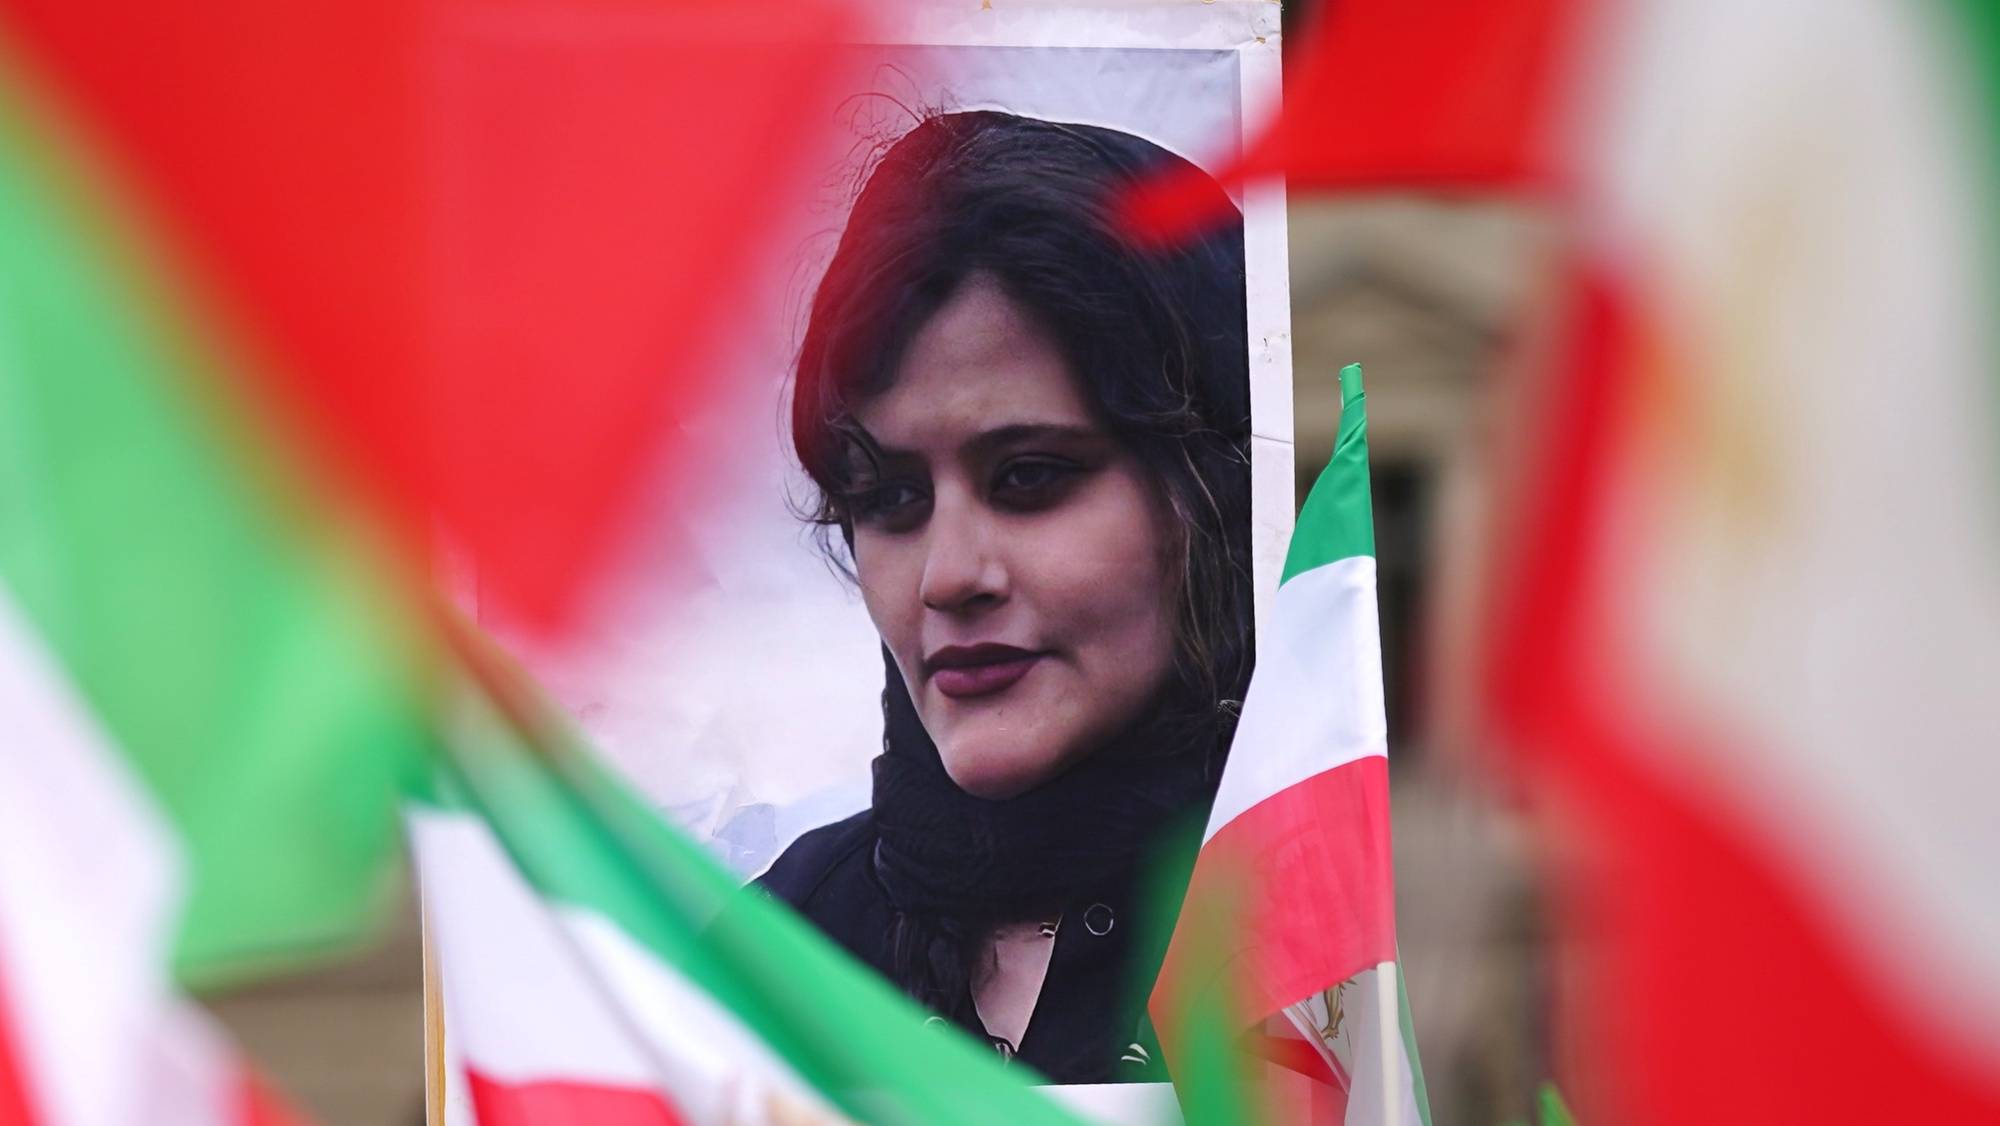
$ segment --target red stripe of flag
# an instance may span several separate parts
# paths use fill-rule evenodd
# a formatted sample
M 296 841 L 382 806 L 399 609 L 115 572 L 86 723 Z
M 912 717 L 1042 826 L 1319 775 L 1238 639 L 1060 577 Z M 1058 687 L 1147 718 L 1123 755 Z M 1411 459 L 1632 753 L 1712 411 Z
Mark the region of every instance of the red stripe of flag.
M 25 1064 L 21 1051 L 22 1040 L 18 1034 L 8 1002 L 4 972 L 0 972 L 0 1124 L 7 1126 L 31 1126 L 39 1120 L 32 1110 Z
M 731 0 L 606 5 L 544 0 L 304 0 L 287 3 L 76 3 L 71 0 L 0 0 L 0 31 L 158 235 L 198 313 L 197 339 L 220 329 L 258 387 L 347 479 L 394 517 L 411 546 L 429 543 L 434 518 L 480 569 L 482 596 L 552 625 L 609 550 L 684 418 L 716 389 L 717 361 L 783 204 L 809 185 L 816 140 L 833 119 L 804 110 L 837 88 L 837 42 L 857 37 L 863 7 L 848 0 L 790 0 L 781 19 L 756 20 Z
M 1184 927 L 1176 927 L 1150 1008 L 1170 1059 L 1172 1019 L 1185 994 L 1225 988 L 1246 1026 L 1396 956 L 1386 758 L 1370 756 L 1328 770 L 1270 796 L 1231 820 L 1202 847 L 1189 883 L 1184 912 L 1242 902 L 1243 925 L 1232 929 L 1232 947 L 1218 965 L 1193 965 Z
M 1714 792 L 1670 764 L 1716 760 L 1717 734 L 1690 720 L 1671 731 L 1644 724 L 1646 687 L 1663 682 L 1631 649 L 1605 544 L 1623 498 L 1613 486 L 1633 427 L 1645 423 L 1632 398 L 1657 355 L 1651 323 L 1621 276 L 1586 262 L 1572 276 L 1565 345 L 1549 386 L 1533 400 L 1550 413 L 1535 433 L 1542 460 L 1528 471 L 1503 570 L 1510 584 L 1496 601 L 1483 672 L 1487 701 L 1519 761 L 1588 833 L 1589 861 L 1566 866 L 1556 887 L 1563 932 L 1593 938 L 1589 947 L 1565 952 L 1572 989 L 1558 1000 L 1564 1086 L 1587 1120 L 1636 1124 L 1699 1122 L 2000 1122 L 2000 1076 L 1954 1052 L 1837 939 L 1838 925 Z
M 478 1126 L 683 1126 L 684 1120 L 658 1092 L 647 1089 L 552 1080 L 513 1083 L 498 1081 L 468 1068 L 469 1086 Z
M 235 1121 L 241 1126 L 305 1126 L 307 1120 L 292 1108 L 255 1070 L 238 1059 L 237 1066 Z
M 1253 1032 L 1249 1039 L 1250 1050 L 1257 1056 L 1273 1064 L 1319 1083 L 1335 1086 L 1343 1091 L 1349 1089 L 1350 1079 L 1337 1062 L 1307 1042 L 1287 1024 L 1285 1032 Z
M 1247 180 L 1283 175 L 1294 191 L 1415 186 L 1528 190 L 1558 184 L 1562 167 L 1552 130 L 1558 126 L 1577 39 L 1597 5 L 1594 0 L 1343 0 L 1319 5 L 1288 58 L 1284 110 L 1218 179 L 1232 188 Z M 1168 239 L 1221 213 L 1204 177 L 1184 176 L 1161 179 L 1134 193 L 1129 212 L 1139 231 Z

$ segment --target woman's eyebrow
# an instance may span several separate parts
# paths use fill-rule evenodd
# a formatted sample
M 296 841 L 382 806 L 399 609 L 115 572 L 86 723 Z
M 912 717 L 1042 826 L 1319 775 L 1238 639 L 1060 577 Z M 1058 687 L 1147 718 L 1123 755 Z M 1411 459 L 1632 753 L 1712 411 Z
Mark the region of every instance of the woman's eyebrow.
M 1018 445 L 1042 442 L 1059 443 L 1084 443 L 1102 441 L 1107 435 L 1097 426 L 1066 423 L 1041 423 L 1028 422 L 1010 424 L 979 432 L 961 445 L 962 452 L 976 456 Z M 885 463 L 923 460 L 923 454 L 915 449 L 871 442 L 874 454 Z
M 1057 423 L 1015 423 L 980 432 L 965 443 L 966 452 L 977 454 L 989 453 L 997 449 L 1042 442 L 1064 443 L 1094 442 L 1105 438 L 1104 432 L 1095 426 Z

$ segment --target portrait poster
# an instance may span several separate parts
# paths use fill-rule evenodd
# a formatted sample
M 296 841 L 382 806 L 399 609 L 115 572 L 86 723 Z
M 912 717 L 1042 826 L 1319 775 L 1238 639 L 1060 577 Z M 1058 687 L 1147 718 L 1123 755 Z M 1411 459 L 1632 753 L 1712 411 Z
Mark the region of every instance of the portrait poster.
M 836 123 L 814 201 L 783 236 L 783 268 L 774 271 L 730 346 L 724 391 L 699 417 L 677 419 L 680 470 L 663 475 L 649 516 L 622 547 L 579 627 L 555 643 L 517 627 L 479 599 L 477 575 L 459 581 L 474 618 L 522 662 L 595 747 L 664 816 L 710 848 L 747 883 L 771 870 L 809 834 L 869 813 L 888 741 L 884 683 L 900 673 L 918 725 L 1021 695 L 995 731 L 1040 731 L 1046 715 L 1081 715 L 1138 677 L 1149 644 L 1171 680 L 1183 659 L 1180 606 L 1210 598 L 1200 575 L 1235 570 L 1246 643 L 1276 588 L 1294 513 L 1289 305 L 1283 188 L 1279 184 L 1232 191 L 1242 228 L 1219 235 L 1239 277 L 1131 281 L 1141 297 L 1119 296 L 1121 272 L 1086 260 L 1069 282 L 1078 300 L 1108 301 L 1106 335 L 1136 302 L 1176 305 L 1159 357 L 1114 339 L 1097 342 L 1109 362 L 1138 370 L 1206 364 L 1190 358 L 1221 341 L 1238 352 L 1221 366 L 1241 385 L 1217 392 L 1247 418 L 1186 424 L 1204 447 L 1182 492 L 1213 489 L 1200 460 L 1238 463 L 1248 502 L 1229 509 L 1227 531 L 1184 531 L 1181 498 L 1132 461 L 1133 498 L 1171 494 L 1152 518 L 1143 499 L 1119 507 L 1104 465 L 1125 465 L 1116 434 L 1104 445 L 1057 449 L 1055 462 L 967 450 L 990 438 L 974 417 L 1049 404 L 1011 405 L 992 380 L 965 383 L 965 365 L 1031 366 L 1038 339 L 1075 384 L 1096 378 L 1004 276 L 975 301 L 964 277 L 918 301 L 916 324 L 901 324 L 899 359 L 841 400 L 856 425 L 884 447 L 893 466 L 836 469 L 868 478 L 826 524 L 825 486 L 803 467 L 795 396 L 803 355 L 827 351 L 812 340 L 827 274 L 838 254 L 871 252 L 849 233 L 850 210 L 899 159 L 915 193 L 946 173 L 923 164 L 946 152 L 966 165 L 950 172 L 974 180 L 1042 144 L 1068 165 L 1015 183 L 1059 193 L 1067 178 L 1125 176 L 1184 162 L 1211 173 L 1229 164 L 1279 92 L 1278 4 L 1260 1 L 919 4 L 879 42 L 854 45 L 853 88 L 797 111 Z M 1184 556 L 1192 538 L 1231 539 L 1236 552 L 1195 573 L 1169 562 L 1166 594 L 1145 595 L 1138 573 L 1168 548 L 1146 548 L 1145 528 L 1163 528 Z M 1171 427 L 1111 390 L 1069 394 L 1094 427 L 1109 411 L 1123 426 Z M 1074 535 L 1114 535 L 1115 545 L 1042 538 L 1034 521 L 1095 496 L 1102 520 L 1073 519 Z M 982 189 L 969 186 L 922 218 L 950 239 Z M 861 289 L 909 256 L 931 253 L 919 244 L 878 251 L 851 271 Z M 996 775 L 989 795 L 1003 805 L 1068 761 L 1027 776 Z M 937 327 L 958 310 L 985 347 L 971 358 Z M 1068 910 L 1058 924 L 1081 937 L 1124 923 Z M 984 259 L 1001 275 L 1039 250 L 1002 249 Z M 926 122 L 946 121 L 946 144 L 904 144 Z M 1005 248 L 1027 237 L 999 201 Z M 1024 616 L 979 607 L 1042 600 Z M 1106 607 L 1144 604 L 1153 626 Z M 1088 325 L 1090 310 L 1057 310 L 1056 320 Z M 1029 1037 L 1048 1001 L 1029 1001 Z M 846 326 L 820 327 L 836 352 Z M 1254 641 L 1233 675 L 1247 678 Z

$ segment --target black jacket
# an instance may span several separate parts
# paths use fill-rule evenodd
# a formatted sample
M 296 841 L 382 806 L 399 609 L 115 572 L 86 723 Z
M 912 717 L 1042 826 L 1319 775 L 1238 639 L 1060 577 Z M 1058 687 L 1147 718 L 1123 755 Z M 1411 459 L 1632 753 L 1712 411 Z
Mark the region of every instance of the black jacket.
M 1015 1056 L 1053 1082 L 1067 1084 L 1166 1080 L 1167 1076 L 1144 1009 L 1144 996 L 1164 951 L 1164 936 L 1140 934 L 1142 912 L 1130 885 L 1064 907 L 1045 982 Z M 787 849 L 760 879 L 762 887 L 800 912 L 861 961 L 888 975 L 893 908 L 874 868 L 875 831 L 872 812 L 866 812 L 808 832 Z M 975 1026 L 967 1030 L 991 1042 L 984 1029 Z

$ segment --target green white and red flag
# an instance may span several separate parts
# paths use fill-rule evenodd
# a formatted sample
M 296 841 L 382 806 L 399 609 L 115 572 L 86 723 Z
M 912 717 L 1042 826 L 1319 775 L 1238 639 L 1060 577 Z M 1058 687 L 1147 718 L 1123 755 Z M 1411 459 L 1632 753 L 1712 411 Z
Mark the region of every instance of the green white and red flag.
M 1184 1024 L 1203 995 L 1227 996 L 1225 1020 L 1268 1028 L 1257 1037 L 1270 1061 L 1318 1083 L 1300 1101 L 1271 1102 L 1270 1110 L 1308 1113 L 1315 1122 L 1428 1124 L 1428 1106 L 1397 964 L 1384 709 L 1365 398 L 1358 364 L 1341 371 L 1342 413 L 1334 452 L 1300 512 L 1234 741 L 1151 1006 L 1171 1066 L 1180 1067 L 1188 1048 Z M 1202 928 L 1216 915 L 1227 919 L 1219 934 L 1200 937 Z
M 228 400 L 217 374 L 231 362 L 193 299 L 171 288 L 99 168 L 19 81 L 11 54 L 0 90 L 0 716 L 0 1119 L 30 1126 L 114 1126 L 125 1123 L 274 1123 L 287 1120 L 188 991 L 351 945 L 386 905 L 398 869 L 395 799 L 426 738 L 415 701 L 415 650 L 400 643 L 350 542 L 310 524 L 264 435 L 247 430 L 248 406 Z
M 1521 504 L 1504 514 L 1480 677 L 1492 716 L 1585 849 L 1557 905 L 1593 953 L 1575 958 L 1559 1015 L 1583 1117 L 1618 1122 L 1989 1121 L 2000 1117 L 2000 823 L 1991 808 L 2000 721 L 2000 349 L 1993 330 L 2000 305 L 2000 7 L 1977 2 L 1679 0 L 1595 5 L 1565 81 L 1574 94 L 1560 139 L 1573 240 L 1547 379 L 1519 398 L 1519 440 L 1502 472 Z

